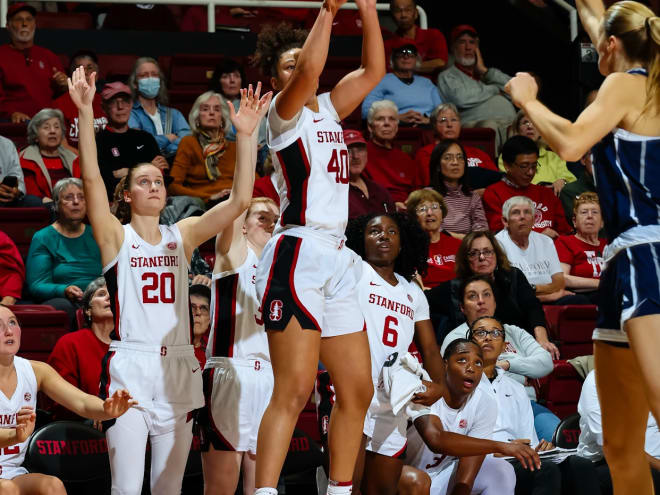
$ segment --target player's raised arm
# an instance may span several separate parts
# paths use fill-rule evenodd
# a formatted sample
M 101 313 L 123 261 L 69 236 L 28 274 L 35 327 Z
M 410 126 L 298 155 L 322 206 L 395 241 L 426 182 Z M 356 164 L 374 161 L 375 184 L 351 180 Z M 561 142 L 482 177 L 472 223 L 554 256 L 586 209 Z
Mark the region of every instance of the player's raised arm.
M 109 398 L 104 401 L 98 397 L 83 392 L 65 380 L 48 364 L 37 361 L 30 361 L 36 376 L 39 390 L 43 392 L 53 400 L 82 417 L 97 420 L 106 420 L 116 418 L 122 415 L 131 407 L 137 404 L 126 390 L 118 390 Z
M 100 249 L 103 265 L 109 262 L 116 256 L 123 240 L 123 230 L 119 221 L 110 211 L 106 189 L 99 168 L 94 131 L 94 117 L 92 104 L 95 92 L 95 73 L 91 75 L 89 85 L 86 80 L 84 68 L 81 66 L 75 70 L 68 82 L 70 96 L 79 111 L 79 145 L 81 173 L 87 206 L 87 214 L 93 229 L 94 237 Z
M 342 78 L 331 92 L 332 103 L 341 119 L 348 117 L 367 95 L 381 80 L 386 73 L 384 46 L 376 8 L 376 0 L 355 0 L 362 21 L 363 31 L 363 38 L 361 62 L 361 67 Z
M 598 38 L 599 30 L 605 10 L 602 0 L 576 0 L 576 5 L 581 22 L 591 41 L 595 46 L 598 42 Z
M 227 227 L 248 208 L 253 189 L 256 160 L 257 132 L 259 123 L 268 110 L 272 95 L 272 91 L 260 97 L 261 82 L 254 92 L 250 84 L 250 88 L 241 90 L 241 100 L 239 110 L 235 110 L 231 102 L 229 102 L 230 118 L 236 130 L 237 147 L 236 158 L 236 168 L 230 196 L 227 200 L 215 206 L 199 217 L 190 217 L 180 221 L 177 225 L 181 231 L 186 249 L 186 254 L 189 259 L 194 249 L 202 243 L 219 233 Z

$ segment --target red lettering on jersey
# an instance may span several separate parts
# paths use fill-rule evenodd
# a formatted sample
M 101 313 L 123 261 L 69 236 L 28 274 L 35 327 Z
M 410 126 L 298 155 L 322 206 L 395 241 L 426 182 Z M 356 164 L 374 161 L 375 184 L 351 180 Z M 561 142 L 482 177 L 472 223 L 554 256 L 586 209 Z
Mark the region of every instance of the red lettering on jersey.
M 280 321 L 282 317 L 282 313 L 283 303 L 281 300 L 277 299 L 271 302 L 270 308 L 270 312 L 269 317 L 270 321 Z
M 368 303 L 383 307 L 387 309 L 401 314 L 410 318 L 410 319 L 414 319 L 414 310 L 411 308 L 401 303 L 389 300 L 389 299 L 376 294 L 369 294 Z
M 146 268 L 167 266 L 178 267 L 179 263 L 178 256 L 175 255 L 171 256 L 164 256 L 142 257 L 130 257 L 130 266 L 133 268 Z

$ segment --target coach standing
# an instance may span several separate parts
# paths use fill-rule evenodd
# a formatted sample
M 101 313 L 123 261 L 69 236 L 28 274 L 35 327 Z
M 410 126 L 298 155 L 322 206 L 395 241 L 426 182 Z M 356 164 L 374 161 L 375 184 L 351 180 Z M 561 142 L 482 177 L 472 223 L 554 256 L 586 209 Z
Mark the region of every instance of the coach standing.
M 59 58 L 52 52 L 46 48 L 34 45 L 34 37 L 36 26 L 36 9 L 25 3 L 17 3 L 10 6 L 7 15 L 7 28 L 11 43 L 0 46 L 0 120 L 10 120 L 15 123 L 23 122 L 29 119 L 41 109 L 52 107 L 53 98 L 67 89 L 67 78 Z

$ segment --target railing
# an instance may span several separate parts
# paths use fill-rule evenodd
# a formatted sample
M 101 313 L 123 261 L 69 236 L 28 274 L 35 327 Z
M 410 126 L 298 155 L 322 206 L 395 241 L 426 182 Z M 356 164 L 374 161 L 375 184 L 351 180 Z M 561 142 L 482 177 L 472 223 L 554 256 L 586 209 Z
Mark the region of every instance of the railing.
M 267 7 L 304 8 L 309 8 L 318 9 L 322 6 L 322 2 L 306 1 L 259 0 L 150 0 L 149 3 L 156 4 L 199 5 L 206 5 L 208 14 L 208 32 L 215 32 L 215 6 L 221 6 L 260 8 Z M 0 27 L 6 27 L 6 16 L 9 0 L 0 0 Z M 417 5 L 420 27 L 426 29 L 428 26 L 428 19 L 425 11 Z M 341 8 L 352 10 L 357 10 L 357 5 L 352 2 L 347 2 Z M 135 0 L 110 0 L 110 3 L 125 3 L 136 4 Z M 376 5 L 377 10 L 389 10 L 389 3 L 382 4 L 380 3 Z M 78 0 L 79 2 L 92 3 L 96 3 L 96 0 Z
M 569 26 L 570 38 L 571 42 L 577 38 L 578 32 L 578 16 L 576 8 L 571 5 L 563 0 L 552 0 L 556 5 L 567 12 L 569 17 Z

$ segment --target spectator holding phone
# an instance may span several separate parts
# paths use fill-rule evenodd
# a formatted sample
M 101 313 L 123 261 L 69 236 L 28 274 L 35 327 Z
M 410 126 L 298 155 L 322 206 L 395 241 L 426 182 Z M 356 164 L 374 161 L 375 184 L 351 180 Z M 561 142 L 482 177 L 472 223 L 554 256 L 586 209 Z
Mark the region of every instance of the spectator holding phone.
M 23 207 L 42 206 L 41 198 L 31 195 L 25 195 L 26 191 L 23 173 L 21 168 L 18 154 L 15 145 L 8 139 L 0 136 L 0 207 L 13 207 L 11 206 Z

